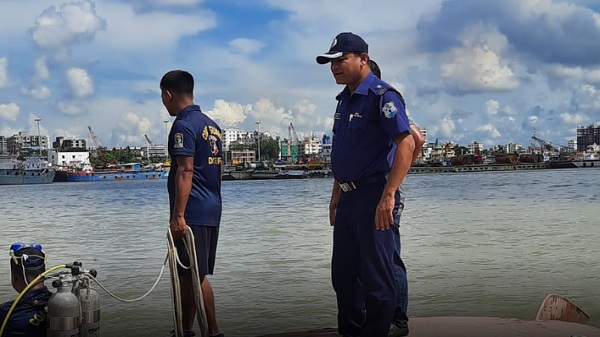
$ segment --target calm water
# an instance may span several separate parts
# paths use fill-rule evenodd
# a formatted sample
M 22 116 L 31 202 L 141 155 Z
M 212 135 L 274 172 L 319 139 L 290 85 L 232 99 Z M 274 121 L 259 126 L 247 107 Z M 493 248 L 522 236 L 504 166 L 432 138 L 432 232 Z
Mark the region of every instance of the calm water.
M 541 302 L 548 293 L 564 294 L 592 316 L 592 324 L 600 326 L 600 179 L 600 170 L 551 170 L 546 171 L 412 175 L 406 182 L 407 206 L 402 219 L 403 251 L 409 271 L 411 316 L 454 315 L 473 315 L 533 318 Z M 327 211 L 332 179 L 310 179 L 306 180 L 223 182 L 224 212 L 215 275 L 210 279 L 217 296 L 217 313 L 221 328 L 229 337 L 252 336 L 273 332 L 335 326 L 335 299 L 330 280 L 330 265 L 332 230 L 328 223 Z M 129 298 L 140 296 L 151 287 L 165 259 L 168 207 L 165 181 L 124 181 L 88 183 L 58 183 L 42 186 L 2 186 L 0 248 L 5 249 L 5 263 L 0 264 L 0 301 L 16 298 L 9 281 L 8 247 L 15 241 L 41 242 L 49 257 L 48 266 L 82 260 L 85 268 L 98 269 L 100 281 L 119 296 Z M 101 291 L 103 336 L 166 336 L 172 325 L 168 270 L 157 288 L 149 297 L 137 303 L 120 303 Z

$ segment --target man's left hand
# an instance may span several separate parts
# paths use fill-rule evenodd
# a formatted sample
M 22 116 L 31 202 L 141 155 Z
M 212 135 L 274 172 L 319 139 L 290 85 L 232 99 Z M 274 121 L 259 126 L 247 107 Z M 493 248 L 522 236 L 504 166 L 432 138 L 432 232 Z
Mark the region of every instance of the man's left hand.
M 384 197 L 380 201 L 376 209 L 375 220 L 376 229 L 382 231 L 390 229 L 394 222 L 393 216 L 393 212 L 395 203 L 394 197 Z

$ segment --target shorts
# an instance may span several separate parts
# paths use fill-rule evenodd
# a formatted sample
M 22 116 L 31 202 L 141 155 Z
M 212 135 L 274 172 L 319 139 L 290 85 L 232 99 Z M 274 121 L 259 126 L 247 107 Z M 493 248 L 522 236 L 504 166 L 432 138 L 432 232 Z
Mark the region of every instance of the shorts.
M 219 231 L 219 227 L 213 226 L 204 226 L 192 225 L 188 227 L 193 230 L 192 231 L 195 243 L 197 264 L 201 280 L 207 275 L 212 275 L 214 270 L 217 246 Z M 175 244 L 181 263 L 186 266 L 190 266 L 189 257 L 185 247 L 183 238 L 175 240 Z M 191 270 L 182 268 L 178 265 L 178 272 L 180 276 L 186 276 L 191 275 Z

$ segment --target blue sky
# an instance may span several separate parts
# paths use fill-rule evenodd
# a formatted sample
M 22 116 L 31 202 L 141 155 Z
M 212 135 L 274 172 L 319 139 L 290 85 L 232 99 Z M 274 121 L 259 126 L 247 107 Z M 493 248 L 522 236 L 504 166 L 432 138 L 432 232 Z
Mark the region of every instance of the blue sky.
M 316 64 L 315 56 L 327 50 L 335 34 L 349 30 L 362 36 L 370 44 L 370 56 L 380 64 L 384 79 L 404 92 L 412 119 L 428 129 L 429 141 L 482 142 L 487 146 L 517 142 L 528 146 L 532 135 L 563 145 L 576 136 L 576 126 L 600 122 L 600 3 L 589 0 L 419 0 L 338 1 L 334 0 L 121 0 L 75 1 L 32 0 L 0 0 L 0 135 L 9 136 L 20 131 L 37 134 L 36 118 L 41 118 L 41 134 L 89 139 L 87 128 L 90 124 L 104 146 L 143 146 L 145 133 L 156 143 L 165 142 L 165 120 L 171 120 L 160 102 L 159 79 L 170 69 L 186 69 L 196 77 L 195 101 L 224 128 L 255 129 L 259 120 L 261 130 L 287 137 L 287 125 L 292 121 L 300 134 L 330 134 L 336 95 L 343 87 L 336 85 L 328 67 Z

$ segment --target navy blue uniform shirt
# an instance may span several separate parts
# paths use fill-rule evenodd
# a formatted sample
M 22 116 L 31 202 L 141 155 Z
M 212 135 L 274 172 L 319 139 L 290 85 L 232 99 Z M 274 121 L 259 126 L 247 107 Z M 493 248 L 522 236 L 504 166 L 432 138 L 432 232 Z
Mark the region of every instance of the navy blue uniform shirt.
M 175 178 L 178 167 L 176 157 L 180 156 L 189 157 L 194 157 L 194 170 L 191 191 L 185 212 L 185 218 L 188 225 L 219 226 L 222 212 L 221 190 L 222 154 L 222 135 L 221 130 L 217 124 L 200 110 L 198 105 L 190 105 L 180 112 L 174 122 L 169 135 L 168 148 L 172 163 L 168 178 L 168 188 L 170 204 L 170 215 L 172 219 L 174 207 L 176 182 Z
M 331 159 L 332 173 L 336 181 L 343 183 L 354 181 L 377 174 L 385 174 L 390 170 L 396 146 L 393 139 L 402 133 L 406 132 L 410 133 L 410 128 L 404 105 L 396 93 L 389 91 L 382 96 L 377 93 L 391 86 L 370 73 L 361 83 L 354 93 L 350 93 L 347 87 L 336 97 L 338 103 L 334 117 L 332 148 Z
M 43 337 L 47 335 L 47 305 L 52 293 L 45 287 L 37 289 L 33 289 L 29 291 L 22 297 L 10 316 L 4 332 L 3 337 L 14 337 L 18 336 L 37 337 Z M 3 303 L 0 307 L 0 322 L 3 322 L 13 302 L 14 301 Z

